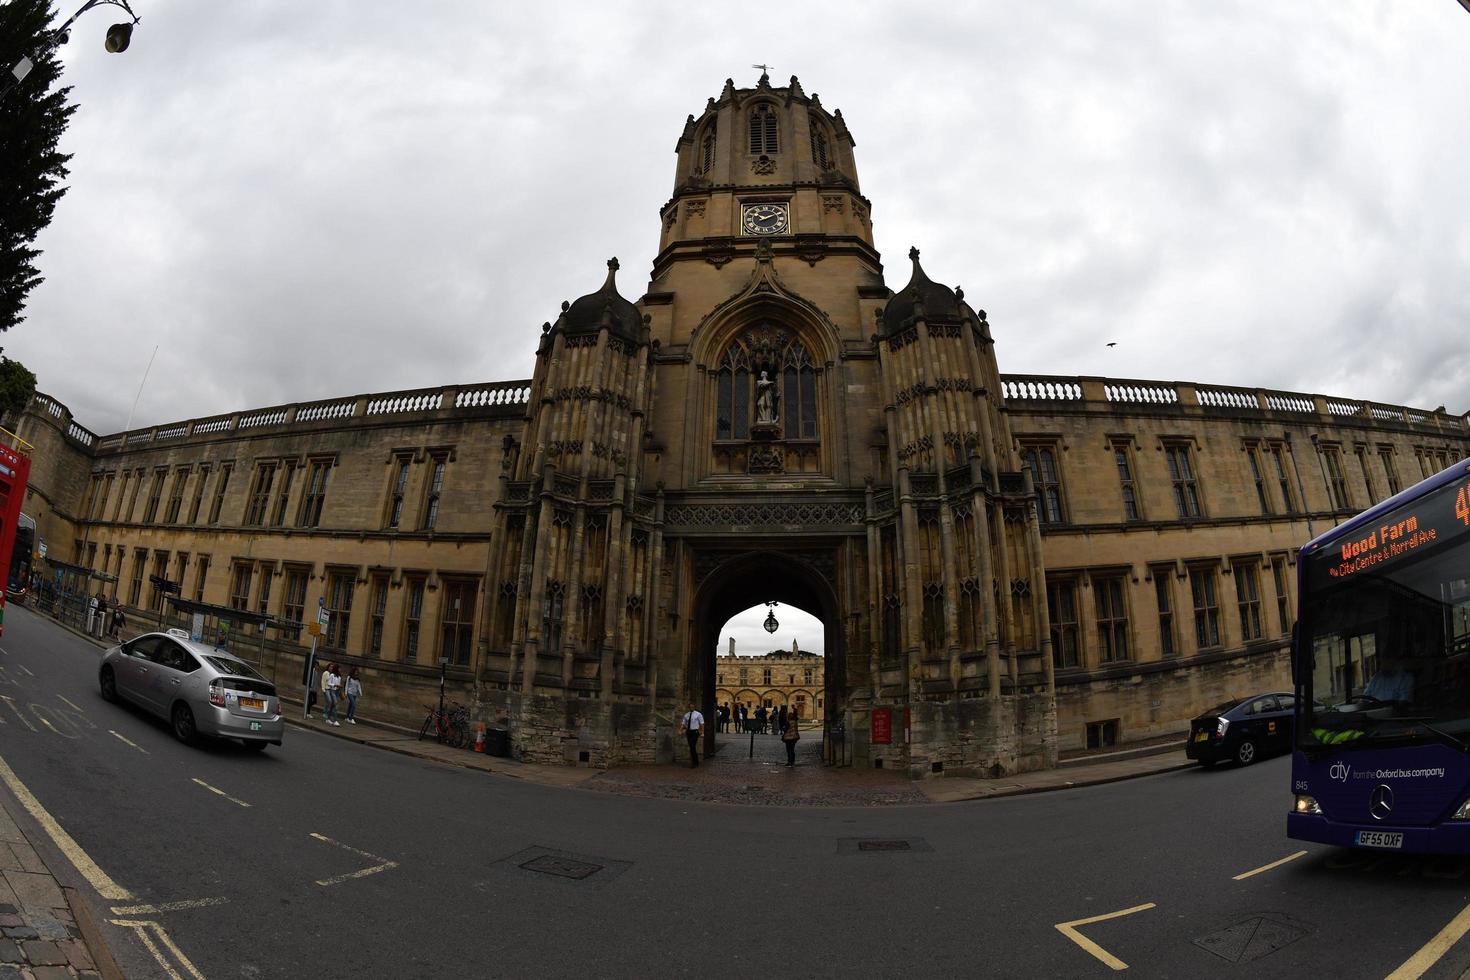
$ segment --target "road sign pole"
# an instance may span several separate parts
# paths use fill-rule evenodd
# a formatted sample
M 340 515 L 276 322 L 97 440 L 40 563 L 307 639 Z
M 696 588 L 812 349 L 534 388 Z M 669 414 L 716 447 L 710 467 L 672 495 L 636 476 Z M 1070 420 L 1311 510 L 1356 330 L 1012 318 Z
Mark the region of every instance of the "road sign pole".
M 312 674 L 317 646 L 318 638 L 314 633 L 305 666 L 304 677 L 303 718 L 310 718 L 310 698 L 312 691 Z

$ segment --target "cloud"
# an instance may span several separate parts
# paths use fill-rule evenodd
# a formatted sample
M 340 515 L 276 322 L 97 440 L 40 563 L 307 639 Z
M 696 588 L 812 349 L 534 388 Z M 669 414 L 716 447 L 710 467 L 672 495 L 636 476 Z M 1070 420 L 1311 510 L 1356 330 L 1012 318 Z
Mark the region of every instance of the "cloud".
M 839 19 L 815 4 L 785 7 L 786 30 L 763 34 L 757 59 L 721 8 L 683 4 L 484 5 L 456 2 L 379 7 L 269 0 L 219 11 L 182 0 L 137 0 L 144 18 L 126 55 L 102 53 L 103 16 L 84 16 L 64 54 L 78 112 L 62 144 L 73 155 L 70 189 L 40 242 L 45 283 L 31 295 L 27 322 L 1 339 L 84 424 L 102 433 L 123 428 L 153 347 L 159 351 L 133 423 L 139 426 L 300 400 L 529 376 L 539 327 L 562 302 L 598 288 L 607 256 L 622 258 L 624 295 L 637 297 L 658 242 L 657 212 L 671 191 L 676 137 L 728 75 L 748 85 L 761 58 L 845 112 L 892 287 L 907 281 L 906 248 L 921 245 L 926 269 L 989 311 L 1002 371 L 1182 380 L 1286 389 L 1464 412 L 1470 363 L 1459 341 L 1470 310 L 1463 283 L 1470 256 L 1470 143 L 1459 95 L 1470 87 L 1466 15 L 1453 4 L 1348 3 L 1324 7 L 1162 1 L 1127 4 L 850 5 Z

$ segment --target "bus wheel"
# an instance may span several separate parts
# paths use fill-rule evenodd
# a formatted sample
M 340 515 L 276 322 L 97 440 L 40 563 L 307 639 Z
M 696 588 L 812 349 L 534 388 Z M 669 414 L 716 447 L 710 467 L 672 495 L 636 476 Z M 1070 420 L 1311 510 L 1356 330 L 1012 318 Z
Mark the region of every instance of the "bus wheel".
M 1255 761 L 1257 752 L 1255 743 L 1250 739 L 1243 739 L 1237 748 L 1236 753 L 1236 760 L 1240 766 L 1244 767 L 1251 764 Z

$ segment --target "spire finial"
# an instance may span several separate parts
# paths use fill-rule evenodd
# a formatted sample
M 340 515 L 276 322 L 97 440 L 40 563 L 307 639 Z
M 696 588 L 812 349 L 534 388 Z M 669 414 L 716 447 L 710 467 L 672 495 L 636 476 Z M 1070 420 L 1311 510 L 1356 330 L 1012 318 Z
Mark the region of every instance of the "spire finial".
M 607 261 L 607 266 L 611 271 L 616 272 L 620 267 L 618 259 L 614 256 Z
M 909 257 L 916 265 L 919 261 L 920 253 L 917 247 L 912 247 L 909 251 Z
M 616 292 L 615 275 L 620 266 L 617 257 L 612 257 L 607 262 L 608 274 L 605 282 L 602 288 L 603 291 L 611 291 Z

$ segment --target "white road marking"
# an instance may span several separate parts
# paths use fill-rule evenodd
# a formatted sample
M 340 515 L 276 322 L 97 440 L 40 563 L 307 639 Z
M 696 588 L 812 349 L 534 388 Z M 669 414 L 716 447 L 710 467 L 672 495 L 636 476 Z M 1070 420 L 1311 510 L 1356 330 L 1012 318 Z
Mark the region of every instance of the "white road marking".
M 142 943 L 172 980 L 185 980 L 185 976 L 175 969 L 149 934 L 150 929 L 157 938 L 194 980 L 206 980 L 199 971 L 171 939 L 161 925 L 150 920 L 110 919 L 110 924 L 133 929 Z
M 374 866 L 357 871 L 336 876 L 328 879 L 315 881 L 319 885 L 325 887 L 392 869 L 398 866 L 397 862 L 389 860 L 354 847 L 345 844 L 314 832 L 309 835 L 315 839 L 381 863 Z
M 34 677 L 35 675 L 26 666 L 22 664 L 18 664 L 19 669 L 25 672 L 26 676 Z
M 132 894 L 114 882 L 83 850 L 44 808 L 37 799 L 20 780 L 4 760 L 0 757 L 0 778 L 24 807 L 41 826 L 59 849 L 72 863 L 102 897 L 110 901 L 125 901 L 133 898 Z
M 113 914 L 126 916 L 153 915 L 166 912 L 181 911 L 227 904 L 230 899 L 223 897 L 192 900 L 186 900 L 157 904 L 126 906 L 117 906 L 110 908 Z
M 1307 854 L 1308 850 L 1301 850 L 1278 860 L 1235 876 L 1231 880 L 1241 881 L 1283 865 L 1299 858 Z
M 69 739 L 75 739 L 79 737 L 79 733 L 71 733 L 64 731 L 51 721 L 52 717 L 59 723 L 63 724 L 59 716 L 53 716 L 50 710 L 42 705 L 31 703 L 29 707 L 33 716 L 54 733 Z
M 146 750 L 126 737 L 115 731 L 109 729 L 109 734 L 111 734 L 126 744 L 145 754 L 149 754 Z
M 0 695 L 0 701 L 4 701 L 11 709 L 24 726 L 28 728 L 31 732 L 36 732 L 37 730 L 19 709 L 13 698 L 5 695 Z
M 83 713 L 83 709 L 78 706 L 62 695 L 57 694 L 57 698 L 79 713 Z
M 1102 948 L 1098 944 L 1077 932 L 1075 927 L 1112 919 L 1155 908 L 1157 903 L 1148 903 L 1114 912 L 1056 924 L 1056 928 L 1080 947 L 1115 971 L 1128 970 L 1128 965 Z
M 193 782 L 221 796 L 242 807 L 249 808 L 251 804 L 234 797 L 215 787 L 197 778 L 192 778 Z

